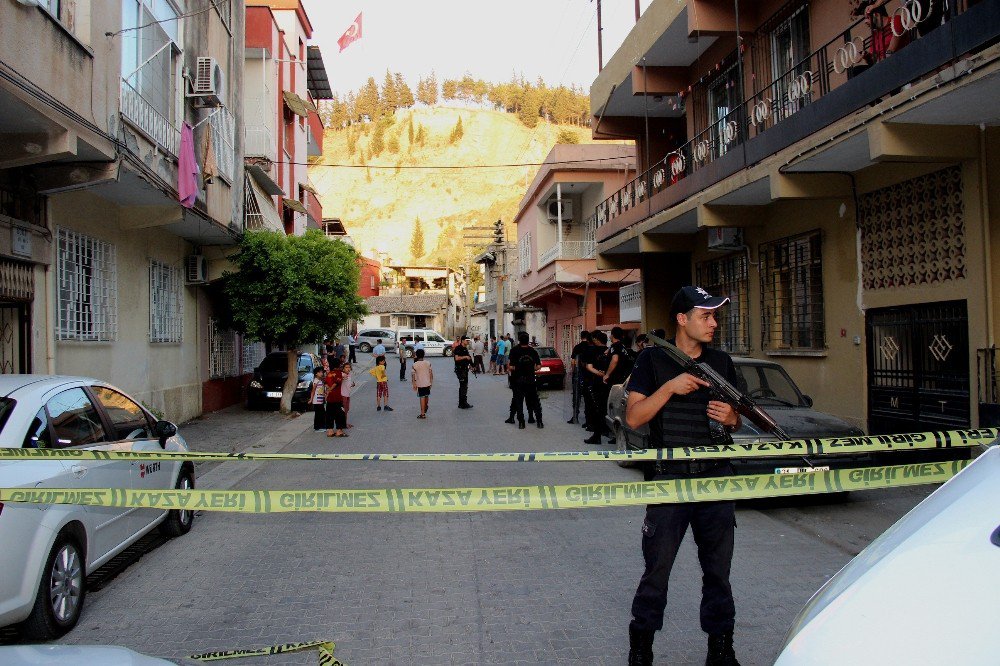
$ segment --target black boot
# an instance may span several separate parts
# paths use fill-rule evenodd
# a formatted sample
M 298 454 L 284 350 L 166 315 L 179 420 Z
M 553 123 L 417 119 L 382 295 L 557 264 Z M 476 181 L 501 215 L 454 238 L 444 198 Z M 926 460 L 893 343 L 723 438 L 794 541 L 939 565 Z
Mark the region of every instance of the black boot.
M 536 422 L 537 428 L 541 429 L 545 427 L 544 426 L 541 418 L 538 418 Z
M 733 644 L 733 635 L 731 631 L 726 633 L 709 635 L 708 640 L 708 650 L 705 662 L 706 666 L 740 666 L 735 654 Z
M 535 423 L 535 420 L 534 415 L 529 413 L 527 421 L 527 423 L 532 424 L 530 423 Z
M 584 443 L 598 445 L 602 443 L 602 439 L 601 439 L 600 435 L 596 433 L 589 438 L 584 440 Z
M 642 631 L 634 629 L 630 625 L 629 630 L 629 638 L 630 648 L 628 658 L 628 666 L 652 666 L 653 662 L 653 653 L 652 648 L 655 632 L 651 631 Z
M 523 421 L 519 421 L 518 424 L 518 428 L 521 429 L 525 429 L 526 427 L 525 422 Z
M 506 423 L 511 424 L 515 423 L 515 420 L 513 415 L 511 415 L 508 419 L 503 422 Z

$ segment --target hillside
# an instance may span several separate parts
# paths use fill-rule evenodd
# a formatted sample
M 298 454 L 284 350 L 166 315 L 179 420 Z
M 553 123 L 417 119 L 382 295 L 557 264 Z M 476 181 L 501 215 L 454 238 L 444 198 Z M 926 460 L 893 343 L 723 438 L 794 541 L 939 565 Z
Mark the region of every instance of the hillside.
M 386 148 L 376 157 L 370 157 L 379 130 L 375 122 L 325 132 L 323 156 L 309 169 L 310 179 L 318 190 L 325 217 L 340 217 L 361 253 L 371 256 L 374 250 L 387 253 L 397 261 L 460 265 L 475 248 L 466 248 L 461 229 L 467 226 L 489 226 L 498 218 L 505 220 L 508 234 L 514 233 L 511 224 L 519 202 L 539 167 L 409 169 L 396 167 L 439 165 L 466 167 L 471 165 L 541 163 L 562 132 L 575 135 L 579 143 L 592 143 L 589 128 L 538 123 L 535 128 L 527 128 L 515 115 L 497 111 L 459 108 L 421 107 L 397 111 L 381 140 Z M 418 218 L 424 235 L 424 255 L 411 257 L 410 244 Z M 462 135 L 453 142 L 449 140 L 461 118 Z M 323 166 L 349 163 L 357 168 Z M 411 120 L 413 125 L 413 142 L 409 141 Z M 423 145 L 418 141 L 423 127 Z

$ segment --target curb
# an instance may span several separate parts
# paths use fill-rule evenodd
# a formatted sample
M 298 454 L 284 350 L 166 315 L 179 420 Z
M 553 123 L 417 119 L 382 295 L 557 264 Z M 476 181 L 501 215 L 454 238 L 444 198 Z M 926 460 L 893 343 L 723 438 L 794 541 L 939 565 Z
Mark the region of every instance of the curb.
M 203 489 L 227 490 L 232 488 L 261 467 L 262 462 L 239 461 L 241 462 L 223 462 L 196 478 L 197 487 Z M 307 413 L 289 421 L 271 433 L 263 435 L 246 449 L 244 453 L 278 453 L 305 432 L 311 428 L 312 422 L 311 416 Z

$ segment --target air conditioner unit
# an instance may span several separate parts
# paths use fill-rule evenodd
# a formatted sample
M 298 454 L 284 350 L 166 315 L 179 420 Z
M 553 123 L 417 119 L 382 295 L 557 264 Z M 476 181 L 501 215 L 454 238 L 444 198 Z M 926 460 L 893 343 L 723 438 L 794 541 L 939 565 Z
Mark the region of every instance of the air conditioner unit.
M 207 284 L 208 280 L 208 265 L 207 258 L 202 255 L 189 255 L 185 257 L 185 283 L 189 285 L 194 285 Z
M 728 227 L 714 227 L 708 229 L 708 250 L 718 252 L 740 250 L 744 248 L 742 228 Z
M 560 200 L 554 199 L 548 202 L 547 211 L 547 216 L 550 222 L 556 223 L 560 217 L 560 205 L 561 207 L 561 218 L 563 223 L 573 222 L 573 208 L 571 199 L 564 199 Z
M 225 73 L 213 57 L 198 57 L 196 69 L 191 84 L 191 90 L 186 96 L 190 98 L 199 98 L 204 106 L 219 106 L 224 103 L 225 93 Z

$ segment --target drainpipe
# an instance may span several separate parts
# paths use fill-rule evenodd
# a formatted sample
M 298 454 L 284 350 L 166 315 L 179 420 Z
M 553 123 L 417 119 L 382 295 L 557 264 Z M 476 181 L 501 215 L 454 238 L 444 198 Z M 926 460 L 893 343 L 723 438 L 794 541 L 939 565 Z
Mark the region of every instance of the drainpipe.
M 995 343 L 995 333 L 992 276 L 991 253 L 990 215 L 989 206 L 988 174 L 986 126 L 981 122 L 980 127 L 980 158 L 979 171 L 980 181 L 981 215 L 985 278 L 985 288 L 984 292 L 987 329 L 987 346 L 992 347 Z

